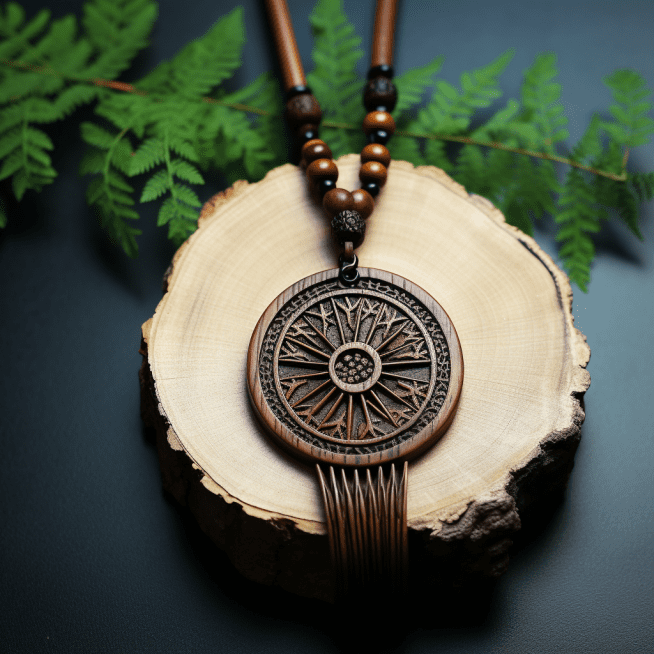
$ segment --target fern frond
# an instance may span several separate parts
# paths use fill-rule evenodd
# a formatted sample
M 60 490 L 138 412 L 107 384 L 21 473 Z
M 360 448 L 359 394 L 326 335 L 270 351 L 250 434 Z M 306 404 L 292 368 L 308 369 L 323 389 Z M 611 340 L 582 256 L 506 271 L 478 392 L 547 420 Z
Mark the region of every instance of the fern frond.
M 141 202 L 149 202 L 167 194 L 171 195 L 163 201 L 158 216 L 158 226 L 168 225 L 170 238 L 179 246 L 197 227 L 198 210 L 201 205 L 198 197 L 190 187 L 177 181 L 176 178 L 193 183 L 205 183 L 198 170 L 190 162 L 176 158 L 171 154 L 176 151 L 172 146 L 172 141 L 168 133 L 164 131 L 163 138 L 159 143 L 163 156 L 163 168 L 156 171 L 150 176 L 145 185 L 141 197 Z M 147 147 L 152 150 L 153 145 L 151 141 Z
M 638 72 L 628 70 L 618 70 L 613 75 L 605 77 L 603 81 L 611 90 L 613 96 L 614 104 L 609 108 L 614 120 L 613 122 L 603 121 L 602 126 L 619 145 L 629 148 L 649 143 L 651 135 L 654 131 L 654 121 L 646 115 L 652 110 L 652 103 L 647 101 L 652 92 L 647 87 L 647 83 Z
M 150 170 L 164 161 L 164 144 L 159 138 L 151 137 L 143 141 L 135 152 L 132 154 L 130 171 L 132 175 L 136 175 L 141 174 Z
M 128 68 L 135 55 L 148 45 L 148 39 L 158 12 L 157 4 L 151 0 L 88 0 L 84 5 L 82 23 L 85 29 L 87 39 L 96 51 L 95 58 L 85 72 L 88 77 L 99 77 L 113 79 Z
M 312 56 L 315 66 L 307 76 L 308 83 L 320 103 L 323 113 L 323 120 L 361 123 L 364 112 L 360 98 L 362 81 L 355 71 L 356 66 L 363 53 L 359 48 L 362 39 L 356 35 L 354 28 L 345 15 L 341 0 L 319 0 L 309 18 L 314 36 L 314 45 Z M 323 127 L 323 131 L 336 159 L 344 153 L 361 150 L 362 136 L 358 133 L 353 133 L 346 130 Z
M 214 25 L 203 37 L 196 39 L 183 48 L 171 61 L 164 62 L 145 78 L 136 84 L 138 88 L 154 94 L 176 94 L 185 98 L 200 98 L 206 95 L 222 82 L 231 76 L 240 65 L 242 49 L 245 41 L 242 8 L 237 7 Z
M 392 151 L 394 160 L 404 160 L 412 163 L 416 166 L 425 165 L 425 159 L 420 149 L 420 142 L 415 138 L 396 135 L 393 139 Z
M 51 22 L 49 12 L 43 11 L 27 23 L 23 10 L 16 3 L 9 3 L 0 14 L 0 33 L 4 38 L 0 46 L 0 140 L 4 145 L 0 159 L 0 174 L 3 178 L 11 176 L 14 193 L 19 200 L 28 189 L 40 190 L 56 176 L 49 153 L 54 148 L 50 138 L 36 126 L 61 120 L 80 106 L 91 103 L 101 91 L 91 83 L 78 81 L 96 75 L 113 76 L 125 68 L 137 52 L 144 47 L 156 13 L 156 4 L 151 0 L 90 0 L 85 5 L 87 34 L 80 35 L 75 17 L 70 15 Z M 104 12 L 101 18 L 89 18 L 93 13 Z M 90 130 L 87 138 L 91 143 L 94 137 Z
M 647 200 L 651 200 L 654 196 L 654 171 L 647 173 L 630 173 L 628 176 L 628 180 L 636 195 L 639 201 L 643 202 Z
M 97 175 L 91 180 L 87 190 L 87 200 L 90 205 L 95 205 L 99 215 L 101 225 L 107 232 L 111 240 L 120 245 L 129 257 L 135 257 L 138 252 L 136 237 L 142 232 L 127 222 L 138 219 L 139 215 L 133 208 L 135 202 L 132 196 L 134 189 L 128 184 L 122 171 L 132 151 L 131 144 L 124 130 L 114 134 L 93 123 L 86 122 L 81 125 L 81 133 L 83 140 L 93 148 L 83 158 L 80 168 L 80 175 L 91 174 Z
M 445 81 L 437 82 L 435 91 L 432 96 L 430 103 L 418 113 L 418 122 L 423 129 L 435 134 L 446 135 L 460 134 L 469 128 L 472 116 L 477 109 L 489 106 L 493 101 L 502 95 L 498 85 L 498 78 L 513 57 L 513 50 L 509 50 L 488 65 L 470 73 L 462 73 L 461 78 L 461 90 L 456 89 L 453 85 Z
M 524 107 L 523 122 L 531 123 L 537 129 L 540 138 L 538 145 L 543 148 L 545 152 L 554 153 L 556 143 L 565 140 L 569 135 L 566 126 L 568 121 L 564 114 L 564 107 L 559 101 L 561 89 L 560 84 L 553 81 L 558 73 L 556 66 L 556 55 L 552 53 L 546 53 L 537 56 L 533 64 L 525 73 L 521 90 L 522 102 Z
M 587 286 L 590 280 L 590 265 L 594 257 L 595 249 L 590 234 L 600 231 L 600 221 L 606 218 L 606 213 L 597 207 L 592 187 L 585 181 L 581 172 L 574 168 L 569 171 L 563 190 L 559 199 L 559 209 L 554 217 L 560 227 L 556 237 L 557 242 L 562 243 L 559 253 L 571 280 L 583 291 L 587 293 Z
M 395 78 L 394 82 L 398 91 L 398 101 L 395 108 L 395 113 L 399 116 L 419 104 L 426 89 L 432 86 L 434 82 L 433 76 L 440 71 L 444 60 L 444 56 L 439 56 L 425 66 L 412 69 Z
M 11 125 L 10 129 L 0 133 L 0 158 L 3 162 L 0 166 L 0 180 L 12 177 L 12 187 L 16 198 L 20 200 L 28 189 L 41 190 L 44 185 L 51 184 L 57 173 L 52 166 L 51 158 L 48 152 L 54 148 L 52 141 L 44 132 L 30 125 L 30 108 L 31 102 L 28 98 L 19 105 L 19 111 L 14 113 L 2 126 Z M 16 125 L 18 117 L 21 122 Z

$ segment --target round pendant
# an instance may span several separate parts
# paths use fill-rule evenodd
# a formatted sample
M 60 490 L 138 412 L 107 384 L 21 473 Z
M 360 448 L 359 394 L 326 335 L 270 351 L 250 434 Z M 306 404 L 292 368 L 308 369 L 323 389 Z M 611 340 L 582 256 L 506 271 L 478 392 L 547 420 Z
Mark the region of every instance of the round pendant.
M 263 313 L 252 335 L 248 355 L 248 384 L 251 400 L 267 430 L 285 450 L 306 460 L 352 466 L 367 466 L 416 456 L 434 443 L 445 431 L 454 417 L 463 381 L 463 360 L 459 340 L 453 325 L 443 308 L 425 291 L 403 277 L 375 269 L 359 268 L 360 280 L 355 287 L 346 287 L 338 280 L 338 268 L 304 278 L 280 294 Z

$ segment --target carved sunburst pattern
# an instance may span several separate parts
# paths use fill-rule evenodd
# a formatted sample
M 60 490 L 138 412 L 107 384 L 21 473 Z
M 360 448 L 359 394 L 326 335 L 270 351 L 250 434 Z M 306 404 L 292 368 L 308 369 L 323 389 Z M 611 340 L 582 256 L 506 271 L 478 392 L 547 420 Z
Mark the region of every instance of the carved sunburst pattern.
M 338 280 L 338 269 L 316 273 L 282 292 L 264 312 L 252 336 L 248 358 L 248 387 L 253 404 L 267 430 L 287 450 L 308 460 L 335 462 L 348 466 L 365 466 L 417 455 L 444 433 L 456 410 L 463 374 L 461 351 L 454 327 L 440 305 L 419 287 L 398 275 L 367 268 L 358 268 L 362 278 L 354 288 L 343 287 Z
M 387 286 L 371 288 L 363 284 L 355 289 L 330 288 L 302 303 L 291 313 L 287 310 L 276 339 L 272 364 L 276 393 L 287 415 L 301 428 L 327 442 L 348 445 L 374 445 L 394 438 L 416 423 L 428 405 L 437 410 L 447 391 L 449 376 L 449 362 L 446 343 L 438 324 L 432 315 L 426 325 L 416 313 L 425 314 L 425 308 L 404 292 L 400 295 Z M 267 357 L 261 364 L 267 368 Z

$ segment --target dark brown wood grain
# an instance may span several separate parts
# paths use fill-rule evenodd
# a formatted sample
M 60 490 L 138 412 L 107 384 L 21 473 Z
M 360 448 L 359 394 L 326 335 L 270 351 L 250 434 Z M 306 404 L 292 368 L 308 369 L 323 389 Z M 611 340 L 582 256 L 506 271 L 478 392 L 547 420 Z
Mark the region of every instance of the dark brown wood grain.
M 285 0 L 265 0 L 281 71 L 285 90 L 298 86 L 306 86 L 306 81 L 298 49 L 288 8 Z
M 374 31 L 373 41 L 371 51 L 371 66 L 374 67 L 382 65 L 392 65 L 393 58 L 394 36 L 395 23 L 397 11 L 397 0 L 378 0 L 375 14 Z

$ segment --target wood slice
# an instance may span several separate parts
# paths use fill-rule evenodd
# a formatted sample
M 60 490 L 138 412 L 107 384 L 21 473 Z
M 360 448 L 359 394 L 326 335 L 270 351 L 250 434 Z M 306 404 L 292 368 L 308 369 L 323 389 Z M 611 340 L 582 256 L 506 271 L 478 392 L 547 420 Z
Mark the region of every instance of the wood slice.
M 502 214 L 485 199 L 469 194 L 441 170 L 394 161 L 358 253 L 361 265 L 397 273 L 417 284 L 438 300 L 453 321 L 461 343 L 466 371 L 457 415 L 443 439 L 409 466 L 408 517 L 412 574 L 423 583 L 460 581 L 471 576 L 496 576 L 505 571 L 512 534 L 520 528 L 520 513 L 561 493 L 570 472 L 584 414 L 580 403 L 591 380 L 585 368 L 591 354 L 583 335 L 574 327 L 571 311 L 572 292 L 567 278 L 532 239 L 505 222 Z M 155 428 L 164 486 L 178 501 L 189 506 L 201 526 L 246 577 L 262 583 L 278 585 L 294 593 L 330 600 L 334 591 L 321 498 L 313 467 L 297 461 L 276 446 L 257 422 L 249 401 L 246 380 L 246 360 L 250 336 L 264 310 L 279 293 L 300 279 L 335 266 L 337 255 L 326 218 L 310 197 L 303 172 L 287 164 L 272 171 L 258 184 L 239 183 L 211 199 L 202 209 L 199 228 L 176 253 L 155 315 L 143 325 L 142 409 L 145 422 Z M 351 154 L 339 159 L 339 186 L 355 189 L 360 157 Z

